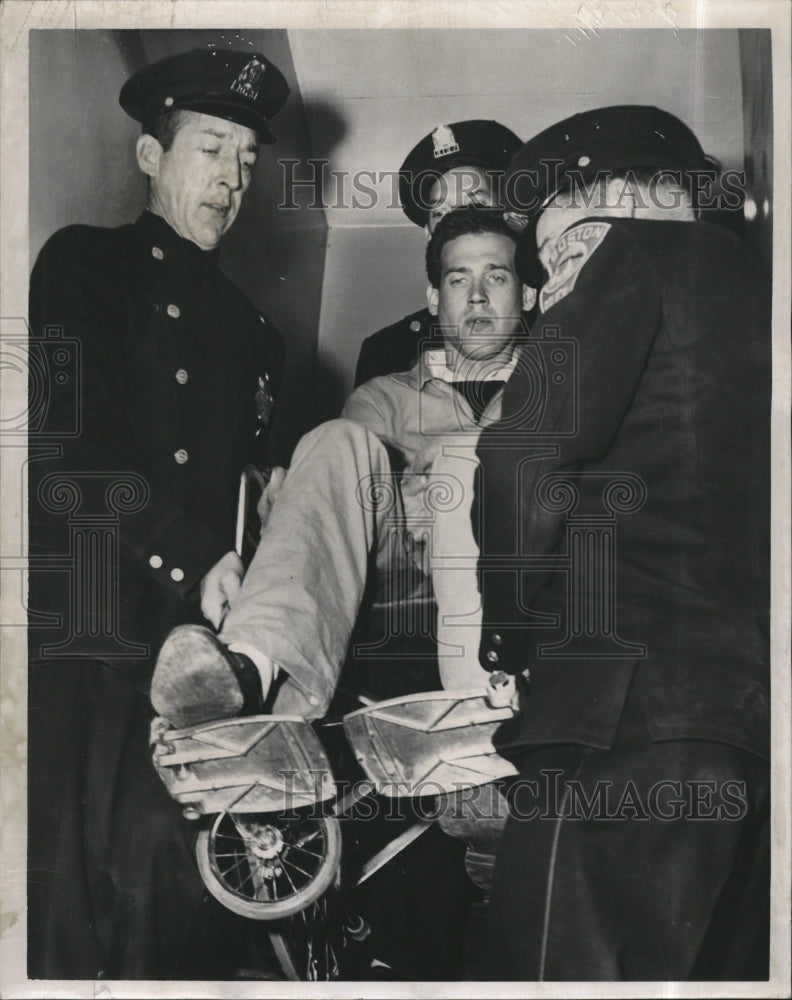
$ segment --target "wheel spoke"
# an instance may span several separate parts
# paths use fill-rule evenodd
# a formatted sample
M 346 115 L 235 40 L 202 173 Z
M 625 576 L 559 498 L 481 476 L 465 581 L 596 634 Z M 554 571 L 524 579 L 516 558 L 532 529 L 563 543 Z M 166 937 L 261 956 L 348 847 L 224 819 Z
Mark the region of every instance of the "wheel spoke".
M 234 864 L 238 874 L 237 881 L 237 887 L 235 891 L 240 892 L 248 882 L 252 880 L 255 885 L 255 869 L 249 858 L 244 858 L 247 862 L 247 875 L 244 874 L 244 869 L 242 865 L 243 856 Z
M 249 869 L 247 875 L 239 881 L 239 879 L 235 887 L 232 887 L 232 891 L 241 894 L 245 886 L 249 881 L 253 881 L 253 872 Z M 226 877 L 228 872 L 223 876 Z M 229 873 L 232 869 L 228 869 Z
M 323 832 L 318 826 L 317 828 L 300 839 L 293 842 L 292 846 L 302 846 L 306 843 L 315 839 L 323 834 Z
M 227 880 L 229 874 L 235 869 L 238 871 L 240 879 L 242 874 L 241 861 L 244 856 L 234 855 L 234 863 L 223 872 L 218 864 L 217 868 L 223 878 Z
M 318 853 L 314 851 L 311 851 L 304 847 L 299 844 L 293 844 L 291 845 L 287 845 L 287 850 L 299 850 L 304 853 L 311 856 L 316 858 L 321 861 L 325 856 L 324 854 Z
M 291 867 L 295 869 L 305 876 L 310 880 L 315 876 L 308 872 L 307 872 L 294 862 L 284 856 L 281 860 L 281 865 L 284 866 L 288 864 Z
M 291 887 L 293 894 L 296 894 L 298 890 L 294 882 L 286 869 L 282 863 L 282 871 L 289 883 Z

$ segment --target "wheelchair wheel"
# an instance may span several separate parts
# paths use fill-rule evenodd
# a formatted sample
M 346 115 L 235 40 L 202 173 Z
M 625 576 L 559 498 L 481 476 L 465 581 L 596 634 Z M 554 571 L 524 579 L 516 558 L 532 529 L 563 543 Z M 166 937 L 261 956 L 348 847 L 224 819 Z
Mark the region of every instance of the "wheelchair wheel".
M 340 822 L 334 817 L 306 816 L 278 820 L 271 814 L 244 814 L 220 813 L 209 830 L 200 831 L 196 845 L 196 853 L 200 873 L 209 891 L 224 905 L 237 914 L 259 920 L 277 920 L 296 914 L 315 901 L 330 887 L 339 869 L 341 854 Z

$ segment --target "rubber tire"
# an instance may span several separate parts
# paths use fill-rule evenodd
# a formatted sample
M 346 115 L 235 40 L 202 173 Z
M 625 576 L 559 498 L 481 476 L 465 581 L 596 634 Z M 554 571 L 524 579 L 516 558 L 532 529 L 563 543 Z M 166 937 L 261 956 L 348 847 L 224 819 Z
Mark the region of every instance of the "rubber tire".
M 197 862 L 201 876 L 209 892 L 221 903 L 236 914 L 256 920 L 279 920 L 298 913 L 321 897 L 333 883 L 340 866 L 342 842 L 339 820 L 335 817 L 321 817 L 315 821 L 323 828 L 327 849 L 314 878 L 295 894 L 283 900 L 267 901 L 245 900 L 224 886 L 214 871 L 209 847 L 211 830 L 199 831 L 195 847 Z M 220 814 L 213 825 L 214 829 L 225 814 Z

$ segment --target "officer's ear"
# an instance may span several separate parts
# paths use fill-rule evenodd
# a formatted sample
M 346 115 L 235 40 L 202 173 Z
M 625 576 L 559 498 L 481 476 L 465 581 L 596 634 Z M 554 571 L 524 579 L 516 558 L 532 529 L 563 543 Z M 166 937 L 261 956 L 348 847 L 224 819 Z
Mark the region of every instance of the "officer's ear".
M 159 141 L 154 136 L 144 133 L 137 139 L 136 151 L 138 166 L 143 173 L 152 178 L 157 176 L 159 169 L 159 165 L 160 159 L 163 153 L 163 149 Z
M 606 183 L 605 196 L 605 204 L 608 215 L 625 218 L 634 218 L 636 214 L 636 203 L 640 196 L 636 189 L 636 181 L 633 179 L 617 177 L 610 177 Z
M 439 291 L 430 284 L 427 287 L 427 304 L 429 312 L 433 316 L 438 316 Z
M 536 289 L 527 285 L 522 285 L 522 305 L 523 311 L 528 312 L 534 307 L 537 297 L 537 293 Z

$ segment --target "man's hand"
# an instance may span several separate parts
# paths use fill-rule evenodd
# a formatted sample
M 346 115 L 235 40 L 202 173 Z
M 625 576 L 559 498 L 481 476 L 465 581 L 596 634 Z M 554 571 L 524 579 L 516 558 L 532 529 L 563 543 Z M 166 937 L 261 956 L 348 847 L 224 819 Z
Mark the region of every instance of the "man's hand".
M 211 622 L 215 629 L 219 628 L 240 588 L 244 573 L 243 563 L 235 551 L 228 551 L 205 576 L 201 583 L 201 612 Z
M 270 471 L 270 477 L 263 491 L 258 504 L 257 510 L 262 526 L 267 522 L 272 508 L 280 493 L 283 487 L 287 472 L 286 468 L 275 466 Z

